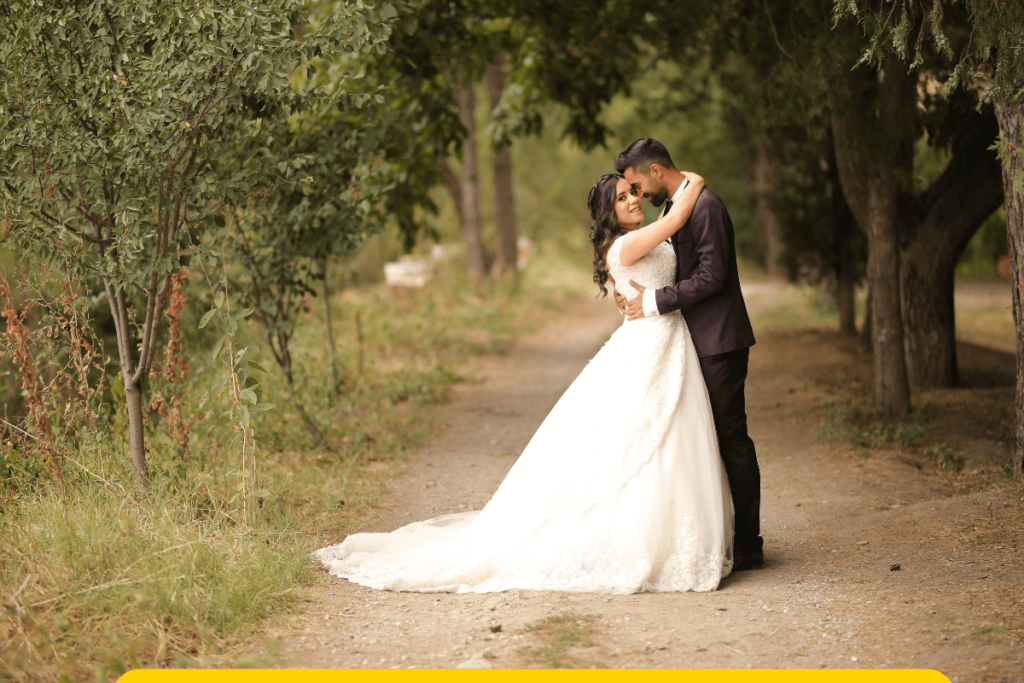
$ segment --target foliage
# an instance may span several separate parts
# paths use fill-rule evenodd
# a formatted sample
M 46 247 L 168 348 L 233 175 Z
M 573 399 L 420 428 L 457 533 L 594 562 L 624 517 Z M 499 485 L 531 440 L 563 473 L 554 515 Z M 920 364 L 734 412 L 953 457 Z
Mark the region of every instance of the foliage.
M 446 3 L 428 2 L 420 4 L 404 17 L 406 32 L 394 34 L 388 43 L 388 55 L 368 55 L 358 63 L 367 86 L 387 87 L 387 104 L 376 112 L 382 156 L 397 165 L 394 183 L 382 198 L 381 213 L 398 226 L 406 251 L 410 251 L 421 234 L 425 232 L 436 240 L 437 236 L 422 219 L 425 214 L 437 214 L 437 205 L 429 193 L 442 180 L 448 156 L 460 153 L 467 132 L 459 119 L 456 90 L 471 86 L 481 75 L 487 62 L 494 59 L 498 50 L 512 48 L 510 24 L 504 17 L 506 7 L 481 0 L 460 0 Z M 504 118 L 512 117 L 510 96 L 503 100 Z
M 860 60 L 880 68 L 887 52 L 892 51 L 908 64 L 911 70 L 924 63 L 927 45 L 945 58 L 956 59 L 956 65 L 947 78 L 946 85 L 949 90 L 972 86 L 974 78 L 986 81 L 985 96 L 1019 103 L 1024 90 L 1024 56 L 1019 48 L 1024 38 L 1024 7 L 1019 3 L 990 0 L 969 0 L 960 7 L 949 7 L 939 0 L 920 3 L 919 7 L 905 4 L 887 9 L 874 6 L 862 0 L 836 0 L 833 11 L 834 22 L 838 22 L 848 15 L 854 15 L 871 36 Z M 970 15 L 971 34 L 968 42 L 956 41 L 956 19 L 962 19 L 964 12 Z M 949 16 L 957 17 L 951 23 Z
M 18 247 L 37 248 L 44 258 L 59 253 L 76 272 L 111 279 L 121 288 L 149 289 L 153 274 L 175 273 L 180 262 L 175 250 L 186 224 L 197 225 L 222 201 L 237 200 L 265 172 L 254 157 L 231 156 L 226 164 L 221 156 L 237 134 L 254 134 L 249 119 L 297 101 L 288 80 L 289 71 L 314 52 L 339 45 L 334 33 L 351 32 L 344 45 L 350 50 L 379 47 L 390 33 L 386 24 L 369 27 L 345 3 L 334 3 L 336 21 L 300 40 L 292 36 L 290 15 L 302 5 L 287 0 L 237 8 L 199 0 L 187 2 L 94 3 L 82 8 L 14 2 L 4 11 L 4 37 L 0 45 L 3 73 L 2 110 L 5 198 L 10 219 L 17 223 Z M 98 251 L 94 261 L 82 252 L 91 245 Z
M 998 277 L 997 268 L 998 261 L 1002 257 L 1006 257 L 1008 253 L 1008 245 L 1006 225 L 1006 218 L 1004 212 L 1000 209 L 992 214 L 981 227 L 966 247 L 964 255 L 957 267 L 958 276 L 977 277 Z
M 323 278 L 329 260 L 353 252 L 367 236 L 381 229 L 382 221 L 377 211 L 381 195 L 392 186 L 393 165 L 382 161 L 376 126 L 368 122 L 369 117 L 353 111 L 332 109 L 297 113 L 263 122 L 266 134 L 254 147 L 253 153 L 281 159 L 278 168 L 282 182 L 264 192 L 252 195 L 224 217 L 217 216 L 218 231 L 207 235 L 207 243 L 217 245 L 230 269 L 224 270 L 241 296 L 241 303 L 253 311 L 254 318 L 263 326 L 272 356 L 284 371 L 290 385 L 293 381 L 289 345 L 298 313 L 307 307 L 307 297 L 315 294 L 314 285 Z M 299 404 L 300 412 L 308 427 L 312 425 Z
M 300 38 L 293 33 L 292 18 L 303 5 L 293 0 L 237 6 L 209 1 L 136 0 L 78 5 L 13 1 L 0 10 L 0 111 L 3 211 L 18 249 L 59 264 L 74 276 L 100 279 L 114 319 L 124 392 L 127 398 L 132 460 L 141 481 L 147 480 L 139 382 L 149 375 L 156 351 L 161 318 L 172 275 L 181 268 L 181 243 L 219 203 L 236 200 L 269 174 L 256 155 L 240 163 L 220 163 L 227 149 L 252 132 L 250 120 L 298 103 L 288 80 L 289 71 L 315 55 L 339 49 L 382 49 L 396 11 L 391 4 L 382 21 L 371 25 L 358 5 L 333 3 L 331 20 Z M 144 312 L 138 352 L 130 314 L 132 300 L 141 294 Z
M 1024 105 L 1024 24 L 1024 4 L 994 0 L 968 0 L 961 6 L 946 7 L 940 0 L 925 1 L 917 7 L 905 4 L 887 11 L 862 0 L 835 0 L 833 15 L 836 24 L 847 16 L 853 15 L 870 36 L 860 61 L 880 69 L 886 54 L 894 53 L 913 70 L 925 62 L 930 48 L 942 58 L 956 62 L 945 78 L 945 92 L 950 94 L 963 89 L 981 90 L 980 102 L 992 101 L 1019 112 Z M 1020 158 L 1022 152 L 1007 140 L 1008 130 L 1000 130 L 1001 143 L 994 146 L 1004 169 L 1014 168 L 1012 160 Z M 1016 193 L 1024 186 L 1024 172 L 1014 172 L 1010 176 Z
M 214 344 L 211 356 L 212 363 L 221 363 L 225 369 L 223 386 L 230 406 L 228 418 L 233 421 L 239 447 L 238 492 L 227 503 L 234 504 L 240 501 L 242 523 L 246 525 L 255 514 L 254 505 L 262 508 L 263 500 L 271 495 L 270 491 L 257 487 L 257 445 L 252 416 L 272 409 L 274 405 L 262 399 L 263 389 L 253 373 L 258 372 L 265 375 L 267 371 L 255 360 L 260 352 L 259 345 L 238 339 L 239 323 L 253 313 L 252 307 L 232 311 L 227 282 L 222 279 L 214 288 L 213 307 L 203 315 L 198 326 L 202 330 L 212 319 L 223 334 Z
M 642 4 L 589 0 L 573 3 L 553 3 L 531 0 L 513 3 L 508 11 L 520 37 L 513 59 L 515 66 L 512 81 L 523 88 L 520 98 L 527 110 L 551 101 L 566 106 L 569 114 L 562 133 L 587 149 L 604 146 L 612 132 L 600 114 L 616 95 L 634 93 L 634 81 L 645 66 L 645 46 L 653 46 L 659 56 L 672 57 L 683 66 L 709 52 L 708 24 L 733 17 L 733 3 L 715 4 L 691 3 L 682 12 L 679 3 L 659 0 Z
M 956 452 L 949 446 L 943 443 L 939 443 L 928 447 L 923 450 L 923 455 L 934 460 L 940 469 L 945 472 L 955 473 L 958 468 L 958 460 Z

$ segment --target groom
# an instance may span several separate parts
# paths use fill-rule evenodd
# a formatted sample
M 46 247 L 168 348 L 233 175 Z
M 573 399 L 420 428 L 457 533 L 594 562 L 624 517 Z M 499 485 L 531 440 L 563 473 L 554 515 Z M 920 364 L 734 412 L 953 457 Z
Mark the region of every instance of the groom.
M 689 220 L 670 240 L 677 256 L 676 284 L 657 290 L 648 290 L 631 280 L 630 284 L 641 294 L 629 301 L 616 292 L 616 300 L 620 308 L 632 320 L 680 310 L 688 325 L 699 360 L 709 396 L 721 454 L 730 485 L 735 509 L 734 571 L 744 570 L 763 563 L 763 541 L 759 534 L 760 477 L 753 440 L 748 436 L 745 409 L 744 386 L 748 368 L 749 348 L 755 341 L 739 283 L 733 226 L 725 206 L 717 194 L 705 188 L 699 198 Z M 652 138 L 643 138 L 633 143 L 615 159 L 615 168 L 656 207 L 665 204 L 663 216 L 682 193 L 685 178 L 675 167 L 664 145 Z

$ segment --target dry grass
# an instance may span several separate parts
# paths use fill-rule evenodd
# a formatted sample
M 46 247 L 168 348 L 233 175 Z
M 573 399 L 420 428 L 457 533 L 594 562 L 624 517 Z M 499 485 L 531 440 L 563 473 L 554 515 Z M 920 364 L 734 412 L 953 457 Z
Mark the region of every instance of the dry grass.
M 558 306 L 564 296 L 512 281 L 493 283 L 480 293 L 467 286 L 459 268 L 444 266 L 431 286 L 421 291 L 392 291 L 380 286 L 342 292 L 333 300 L 343 380 L 337 394 L 328 381 L 321 306 L 300 319 L 294 345 L 301 396 L 338 453 L 331 453 L 311 443 L 286 400 L 257 421 L 259 488 L 271 492 L 259 499 L 258 514 L 243 521 L 238 491 L 239 470 L 228 409 L 218 389 L 223 373 L 209 362 L 211 340 L 195 327 L 204 309 L 200 295 L 174 310 L 180 315 L 180 348 L 176 342 L 172 361 L 179 370 L 186 359 L 190 368 L 182 393 L 173 395 L 166 377 L 154 377 L 149 390 L 163 393 L 166 416 L 152 411 L 147 435 L 153 484 L 150 491 L 136 490 L 125 452 L 126 422 L 116 394 L 102 395 L 92 427 L 62 441 L 67 497 L 57 496 L 59 486 L 33 442 L 6 441 L 0 453 L 4 474 L 0 496 L 0 681 L 111 679 L 134 667 L 243 665 L 237 657 L 273 615 L 287 609 L 316 574 L 309 552 L 343 537 L 370 514 L 386 475 L 369 466 L 376 461 L 401 459 L 432 433 L 451 384 L 462 379 L 455 369 L 467 355 L 501 352 Z M 284 394 L 283 380 L 274 366 L 262 384 L 266 395 Z M 357 344 L 353 320 L 360 311 L 362 345 Z M 37 347 L 37 361 L 49 350 Z

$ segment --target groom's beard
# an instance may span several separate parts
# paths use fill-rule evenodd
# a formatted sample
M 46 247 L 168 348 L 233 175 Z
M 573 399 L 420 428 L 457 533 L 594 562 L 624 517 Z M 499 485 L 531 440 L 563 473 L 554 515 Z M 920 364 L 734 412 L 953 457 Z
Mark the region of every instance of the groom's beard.
M 666 188 L 662 187 L 655 192 L 645 195 L 648 200 L 653 206 L 657 208 L 662 206 L 668 198 L 668 193 Z

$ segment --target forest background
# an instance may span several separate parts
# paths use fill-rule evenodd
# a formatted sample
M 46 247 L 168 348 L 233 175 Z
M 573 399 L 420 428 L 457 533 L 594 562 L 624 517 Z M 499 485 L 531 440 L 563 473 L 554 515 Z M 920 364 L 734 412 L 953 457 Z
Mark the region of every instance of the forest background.
M 521 334 L 592 293 L 586 191 L 624 146 L 645 135 L 664 141 L 679 167 L 701 173 L 730 208 L 745 282 L 788 280 L 785 303 L 773 312 L 780 325 L 829 325 L 863 340 L 875 379 L 856 411 L 862 423 L 896 429 L 915 416 L 918 391 L 958 385 L 954 275 L 1012 280 L 1018 365 L 1015 417 L 1007 422 L 1013 453 L 1001 474 L 1019 477 L 1024 449 L 1021 164 L 1024 10 L 989 1 L 861 4 L 853 0 L 699 3 L 535 2 L 238 2 L 138 0 L 90 5 L 11 3 L 0 11 L 2 229 L 0 294 L 5 322 L 0 363 L 0 538 L 1 674 L 10 680 L 115 675 L 136 666 L 227 662 L 268 617 L 294 600 L 313 572 L 307 553 L 357 521 L 382 489 L 372 463 L 405 457 L 430 433 L 466 355 L 502 352 Z M 384 286 L 383 265 L 404 257 L 429 265 L 423 288 Z

